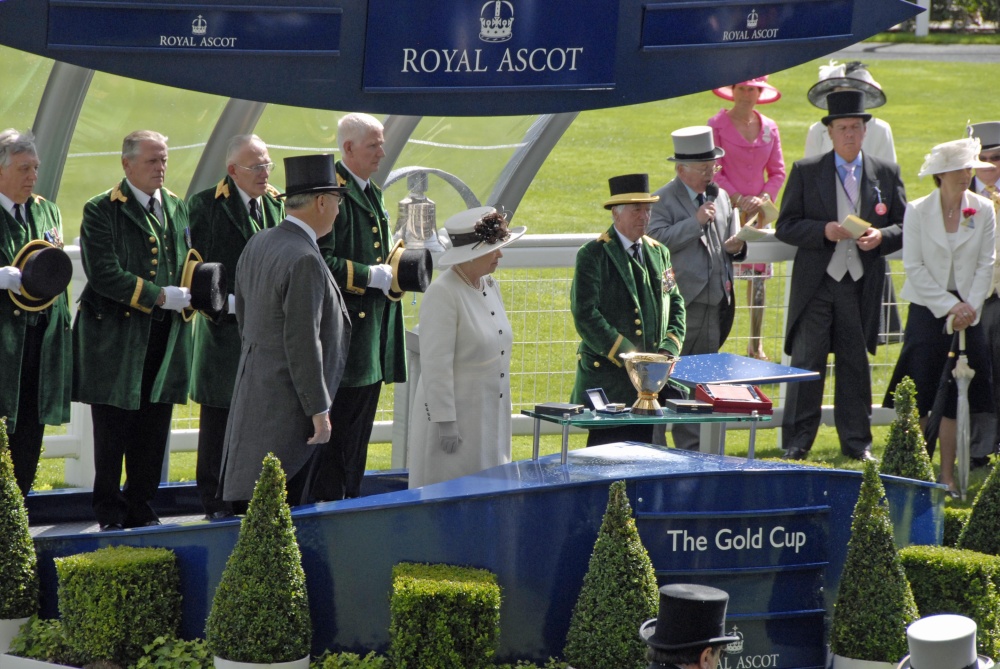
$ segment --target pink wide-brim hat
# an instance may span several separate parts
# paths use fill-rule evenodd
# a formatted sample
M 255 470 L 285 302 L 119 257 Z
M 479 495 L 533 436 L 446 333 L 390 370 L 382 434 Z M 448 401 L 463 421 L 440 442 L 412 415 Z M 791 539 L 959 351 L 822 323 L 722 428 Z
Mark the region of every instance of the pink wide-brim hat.
M 767 75 L 735 84 L 738 85 L 754 86 L 762 89 L 757 104 L 767 104 L 775 102 L 781 98 L 781 94 L 779 90 L 767 82 Z M 726 86 L 717 88 L 712 91 L 715 95 L 729 101 L 733 101 L 733 86 Z

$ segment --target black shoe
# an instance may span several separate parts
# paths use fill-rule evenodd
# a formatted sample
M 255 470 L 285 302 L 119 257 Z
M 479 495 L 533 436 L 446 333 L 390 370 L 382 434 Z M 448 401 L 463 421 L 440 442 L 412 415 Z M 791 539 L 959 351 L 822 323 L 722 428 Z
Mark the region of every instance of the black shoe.
M 991 463 L 989 456 L 985 456 L 981 457 L 976 457 L 970 458 L 970 469 L 974 470 L 980 468 L 985 467 L 989 467 Z
M 808 451 L 804 449 L 798 448 L 793 448 L 786 450 L 781 459 L 796 460 L 805 460 L 808 455 Z
M 208 521 L 224 519 L 234 517 L 234 513 L 232 511 L 222 510 L 207 513 L 204 519 Z
M 120 531 L 124 529 L 123 525 L 119 523 L 109 523 L 105 524 L 100 524 L 99 529 L 100 532 Z

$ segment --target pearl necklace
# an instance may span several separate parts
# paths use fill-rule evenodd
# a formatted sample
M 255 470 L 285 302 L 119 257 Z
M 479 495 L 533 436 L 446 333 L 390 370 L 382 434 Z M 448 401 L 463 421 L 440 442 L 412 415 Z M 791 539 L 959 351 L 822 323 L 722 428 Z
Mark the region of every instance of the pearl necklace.
M 471 288 L 480 292 L 483 288 L 483 284 L 481 276 L 478 282 L 478 286 L 474 284 L 460 268 L 457 264 L 451 268 L 459 276 L 463 282 Z

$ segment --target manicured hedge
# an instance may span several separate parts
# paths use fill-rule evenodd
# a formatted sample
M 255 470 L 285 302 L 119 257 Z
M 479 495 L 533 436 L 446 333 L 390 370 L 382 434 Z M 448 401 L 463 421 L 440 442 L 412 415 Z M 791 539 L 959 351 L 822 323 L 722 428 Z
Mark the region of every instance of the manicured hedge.
M 948 506 L 944 508 L 944 522 L 942 546 L 957 547 L 960 534 L 968 522 L 972 512 L 971 508 L 960 508 Z
M 39 599 L 39 583 L 35 550 L 30 534 L 28 517 L 22 496 L 16 482 L 8 444 L 5 419 L 0 418 L 0 619 L 14 619 L 30 617 L 37 612 Z

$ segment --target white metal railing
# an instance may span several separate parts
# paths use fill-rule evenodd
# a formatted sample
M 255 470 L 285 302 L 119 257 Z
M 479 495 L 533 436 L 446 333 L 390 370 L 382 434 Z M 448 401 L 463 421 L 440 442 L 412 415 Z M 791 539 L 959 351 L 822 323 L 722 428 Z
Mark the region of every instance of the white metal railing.
M 521 360 L 521 368 L 511 367 L 512 386 L 517 384 L 521 401 L 515 404 L 512 429 L 515 434 L 532 434 L 532 421 L 517 412 L 538 401 L 568 398 L 551 395 L 572 382 L 578 340 L 569 311 L 569 288 L 577 251 L 581 245 L 594 238 L 597 234 L 566 234 L 562 235 L 525 235 L 504 250 L 504 257 L 498 276 L 504 286 L 507 311 L 515 331 L 515 350 L 522 349 L 512 360 Z M 70 423 L 65 426 L 65 433 L 46 435 L 44 457 L 66 459 L 66 482 L 71 485 L 89 486 L 93 479 L 93 441 L 89 407 L 73 403 Z M 393 411 L 381 411 L 372 433 L 372 442 L 393 442 L 393 466 L 405 466 L 405 439 L 410 391 L 406 384 L 396 384 L 393 391 Z M 195 451 L 197 446 L 196 418 L 191 411 L 177 408 L 170 440 L 170 452 Z M 776 240 L 770 239 L 751 244 L 746 262 L 785 263 L 794 257 L 794 248 Z M 781 309 L 780 329 L 764 332 L 771 357 L 777 359 L 783 342 L 784 306 L 787 302 L 787 274 L 780 271 L 783 266 L 790 272 L 790 264 L 776 266 L 770 290 L 784 290 L 781 306 L 767 309 Z M 535 332 L 530 339 L 519 334 L 540 319 L 538 295 L 554 291 L 566 297 L 558 309 L 546 311 L 552 326 L 545 332 Z M 78 245 L 65 248 L 73 261 L 74 273 L 71 285 L 71 310 L 75 318 L 76 300 L 86 283 Z M 737 292 L 738 316 L 731 338 L 746 339 L 747 308 L 742 305 L 744 296 Z M 876 409 L 873 416 L 876 425 L 891 421 L 891 411 Z M 412 325 L 416 318 L 415 304 L 407 303 L 407 324 Z M 780 408 L 774 421 L 760 426 L 772 428 L 780 425 Z M 552 276 L 536 277 L 538 269 L 556 270 Z M 529 349 L 541 352 L 529 361 L 525 354 Z M 896 361 L 878 359 L 873 365 L 891 365 Z M 830 422 L 829 407 L 824 408 L 824 422 Z M 546 431 L 559 428 L 545 424 Z M 519 322 L 526 326 L 519 331 Z

